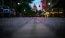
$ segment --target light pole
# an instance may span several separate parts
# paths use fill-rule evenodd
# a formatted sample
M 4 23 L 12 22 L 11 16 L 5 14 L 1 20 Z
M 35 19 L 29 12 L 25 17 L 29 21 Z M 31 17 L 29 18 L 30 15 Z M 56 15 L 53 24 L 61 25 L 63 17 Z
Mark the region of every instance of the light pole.
M 21 3 L 19 1 L 17 4 L 17 17 L 21 16 L 20 15 L 21 7 Z
M 50 7 L 51 3 L 50 2 L 48 3 L 49 7 L 49 14 L 50 12 Z

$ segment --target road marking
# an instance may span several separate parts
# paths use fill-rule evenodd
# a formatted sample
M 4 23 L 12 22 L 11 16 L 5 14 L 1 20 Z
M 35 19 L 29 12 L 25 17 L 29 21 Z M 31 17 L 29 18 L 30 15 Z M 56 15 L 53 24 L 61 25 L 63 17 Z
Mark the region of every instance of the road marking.
M 48 28 L 42 23 L 38 20 L 36 20 L 36 31 L 37 37 L 41 37 L 41 38 L 45 37 L 49 38 L 47 37 L 55 37 L 53 32 L 49 30 L 51 29 Z
M 26 24 L 25 25 L 25 26 L 18 30 L 13 36 L 13 38 L 54 38 L 55 37 L 56 38 L 53 32 L 51 31 L 50 30 L 50 29 L 45 26 L 42 22 L 39 22 L 41 21 L 35 18 L 33 19 Z
M 14 35 L 14 38 L 30 38 L 31 34 L 31 30 L 33 29 L 34 21 L 35 20 L 32 20 L 28 22 L 25 26 L 18 30 L 19 31 L 15 33 L 17 34 Z

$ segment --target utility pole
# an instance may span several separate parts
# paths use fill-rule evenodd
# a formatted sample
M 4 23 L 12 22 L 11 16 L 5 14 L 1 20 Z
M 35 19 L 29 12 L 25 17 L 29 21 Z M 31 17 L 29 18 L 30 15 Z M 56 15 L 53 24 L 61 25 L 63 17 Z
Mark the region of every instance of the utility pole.
M 50 12 L 50 2 L 48 3 L 49 9 L 49 14 Z
M 49 8 L 49 14 L 50 12 L 50 8 L 51 4 L 50 0 L 49 0 L 48 4 Z

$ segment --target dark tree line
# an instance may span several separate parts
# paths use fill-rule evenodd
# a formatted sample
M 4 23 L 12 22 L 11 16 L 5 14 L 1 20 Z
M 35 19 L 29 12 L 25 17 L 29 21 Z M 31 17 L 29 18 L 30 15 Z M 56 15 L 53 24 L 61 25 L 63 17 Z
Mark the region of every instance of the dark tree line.
M 22 4 L 27 3 L 29 4 L 30 3 L 33 3 L 31 2 L 35 0 L 0 0 L 0 5 L 3 5 L 1 4 L 8 6 L 10 6 L 12 8 L 16 7 L 18 2 L 20 2 L 21 4 L 24 3 Z
M 0 0 L 2 6 L 2 3 L 4 3 L 3 5 L 5 5 L 5 6 L 9 6 L 10 8 L 15 9 L 18 12 L 21 13 L 22 12 L 23 15 L 29 15 L 33 13 L 30 13 L 31 12 L 31 8 L 30 6 L 29 3 L 32 3 L 32 1 L 34 1 L 34 0 Z M 20 5 L 17 4 L 20 3 Z M 23 11 L 26 10 L 26 12 Z M 26 12 L 28 12 L 26 13 Z

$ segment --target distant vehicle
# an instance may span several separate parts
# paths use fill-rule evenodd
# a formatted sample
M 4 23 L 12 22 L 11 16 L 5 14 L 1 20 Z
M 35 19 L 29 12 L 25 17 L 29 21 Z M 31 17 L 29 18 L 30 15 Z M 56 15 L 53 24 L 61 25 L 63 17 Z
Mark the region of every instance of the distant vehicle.
M 3 11 L 1 12 L 6 13 L 10 13 L 10 8 L 7 6 L 3 6 L 2 9 L 3 7 Z
M 1 6 L 2 8 L 2 13 L 4 17 L 10 17 L 10 10 L 11 12 L 10 7 L 6 6 Z

